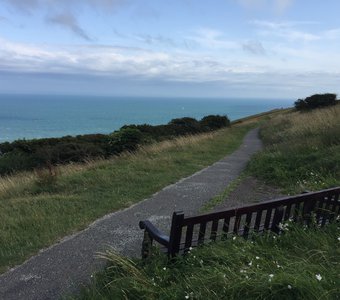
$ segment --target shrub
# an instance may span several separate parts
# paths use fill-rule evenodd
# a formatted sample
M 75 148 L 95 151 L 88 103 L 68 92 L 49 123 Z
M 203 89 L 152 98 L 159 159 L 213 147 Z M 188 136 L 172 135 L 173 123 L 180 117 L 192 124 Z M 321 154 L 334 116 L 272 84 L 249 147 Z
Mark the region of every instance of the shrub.
M 123 128 L 111 134 L 111 138 L 110 143 L 112 152 L 115 153 L 120 153 L 124 151 L 132 151 L 136 150 L 139 144 L 141 144 L 142 140 L 142 136 L 141 132 L 137 128 L 127 127 L 128 128 Z
M 205 116 L 205 117 L 201 119 L 200 123 L 203 128 L 206 128 L 210 130 L 215 130 L 220 128 L 225 127 L 230 125 L 230 121 L 227 116 L 213 115 L 208 115 L 210 116 Z
M 336 103 L 336 94 L 327 93 L 325 94 L 315 94 L 304 99 L 299 99 L 294 103 L 297 110 L 302 111 L 328 106 L 337 104 Z
M 11 143 L 7 142 L 0 144 L 0 174 L 5 174 L 12 173 L 16 171 L 29 170 L 36 168 L 50 167 L 51 165 L 62 164 L 73 162 L 82 162 L 92 158 L 107 157 L 118 154 L 124 151 L 135 151 L 140 144 L 150 143 L 185 135 L 194 134 L 221 128 L 230 123 L 227 117 L 215 116 L 209 116 L 202 119 L 200 122 L 193 118 L 188 117 L 173 119 L 166 125 L 157 125 L 155 126 L 146 124 L 140 125 L 125 125 L 119 130 L 109 135 L 101 134 L 92 134 L 72 136 L 67 136 L 59 138 L 48 138 L 28 140 L 18 140 Z

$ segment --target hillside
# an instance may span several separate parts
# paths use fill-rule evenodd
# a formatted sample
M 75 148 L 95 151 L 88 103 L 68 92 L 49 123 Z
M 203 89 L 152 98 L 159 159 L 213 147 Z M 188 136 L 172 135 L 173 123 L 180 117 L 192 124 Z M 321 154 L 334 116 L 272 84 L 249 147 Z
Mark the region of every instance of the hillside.
M 285 232 L 281 237 L 271 233 L 260 236 L 255 236 L 249 241 L 238 238 L 194 249 L 184 258 L 180 257 L 170 263 L 163 254 L 156 255 L 145 263 L 139 260 L 134 261 L 124 258 L 109 250 L 103 256 L 108 262 L 108 268 L 94 278 L 91 286 L 83 290 L 80 299 L 259 299 L 336 299 L 340 293 L 339 282 L 340 267 L 339 230 L 339 223 L 331 224 L 322 229 L 315 225 L 307 228 L 289 222 L 284 224 Z M 291 112 L 272 117 L 261 126 L 261 134 L 265 144 L 265 150 L 254 157 L 248 167 L 247 174 L 275 185 L 286 191 L 297 193 L 307 189 L 315 190 L 340 185 L 339 163 L 340 129 L 340 106 L 304 113 Z
M 256 123 L 258 119 L 234 125 L 228 128 L 213 132 L 183 137 L 142 146 L 134 153 L 124 153 L 119 156 L 106 160 L 96 160 L 81 164 L 73 164 L 32 172 L 28 172 L 0 179 L 0 270 L 4 271 L 10 267 L 23 261 L 43 248 L 49 246 L 65 236 L 85 228 L 92 222 L 107 214 L 129 206 L 146 198 L 164 187 L 213 163 L 238 148 L 244 136 Z

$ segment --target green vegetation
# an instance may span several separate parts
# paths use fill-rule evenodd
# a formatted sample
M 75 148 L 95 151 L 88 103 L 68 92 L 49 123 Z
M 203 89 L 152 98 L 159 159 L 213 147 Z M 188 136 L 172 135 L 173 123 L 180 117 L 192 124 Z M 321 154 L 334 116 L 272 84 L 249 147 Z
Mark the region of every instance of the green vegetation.
M 172 120 L 166 125 L 160 125 L 154 126 L 145 124 L 143 125 L 127 125 L 109 135 L 99 134 L 73 136 L 68 136 L 60 138 L 50 138 L 31 140 L 18 140 L 11 143 L 8 142 L 0 144 L 0 175 L 8 174 L 12 174 L 18 171 L 29 170 L 40 168 L 47 168 L 60 164 L 65 164 L 73 162 L 85 162 L 90 159 L 99 158 L 108 158 L 113 155 L 117 155 L 125 151 L 134 151 L 142 145 L 182 136 L 208 132 L 229 126 L 230 122 L 226 116 L 212 115 L 204 117 L 200 122 L 195 119 L 186 117 Z
M 211 211 L 214 208 L 219 204 L 224 202 L 226 198 L 227 199 L 231 192 L 235 190 L 245 177 L 245 172 L 244 172 L 234 180 L 219 194 L 212 198 L 202 206 L 201 211 L 202 213 Z
M 157 254 L 145 261 L 124 258 L 110 251 L 102 255 L 109 263 L 105 271 L 96 275 L 91 286 L 83 290 L 80 299 L 294 299 L 336 299 L 340 294 L 339 282 L 340 278 L 340 228 L 338 222 L 320 228 L 314 224 L 309 228 L 289 223 L 284 224 L 285 232 L 279 236 L 270 232 L 260 236 L 255 234 L 249 242 L 237 237 L 194 249 L 187 255 L 170 261 L 162 254 Z M 340 181 L 339 165 L 340 159 L 340 105 L 304 113 L 285 111 L 270 117 L 262 126 L 261 134 L 265 144 L 265 150 L 253 158 L 246 172 L 291 192 L 299 192 L 306 189 L 320 189 L 338 185 Z M 206 209 L 219 202 L 221 197 L 228 194 L 228 188 L 224 193 L 207 204 Z
M 265 151 L 257 154 L 250 164 L 249 169 L 252 174 L 262 179 L 271 184 L 275 185 L 284 189 L 288 192 L 298 193 L 304 190 L 317 190 L 340 185 L 340 104 L 329 108 L 324 108 L 301 114 L 297 112 L 279 115 L 273 118 L 262 126 L 261 135 L 266 147 Z
M 308 97 L 304 99 L 298 99 L 295 103 L 295 108 L 300 111 L 307 111 L 313 109 L 320 108 L 328 106 L 335 105 L 337 102 L 336 98 L 336 94 L 327 93 L 325 94 L 316 94 Z
M 0 177 L 0 271 L 4 271 L 9 267 L 19 263 L 42 248 L 53 244 L 59 238 L 86 227 L 89 223 L 106 214 L 130 205 L 148 197 L 162 188 L 209 165 L 237 149 L 247 131 L 255 125 L 249 121 L 247 124 L 239 125 L 205 134 L 183 137 L 141 147 L 134 153 L 126 153 L 109 160 L 93 161 L 86 164 L 73 164 L 20 174 L 10 177 Z
M 157 255 L 146 262 L 129 260 L 109 251 L 102 256 L 108 260 L 109 264 L 105 271 L 96 276 L 91 287 L 83 290 L 80 299 L 197 299 L 312 299 L 335 299 L 340 293 L 339 279 L 340 267 L 339 228 L 337 224 L 333 224 L 322 229 L 313 227 L 308 229 L 291 224 L 286 227 L 286 233 L 280 236 L 269 234 L 262 236 L 254 236 L 252 242 L 239 238 L 216 243 L 193 250 L 185 257 L 178 257 L 175 261 L 169 262 L 164 255 Z

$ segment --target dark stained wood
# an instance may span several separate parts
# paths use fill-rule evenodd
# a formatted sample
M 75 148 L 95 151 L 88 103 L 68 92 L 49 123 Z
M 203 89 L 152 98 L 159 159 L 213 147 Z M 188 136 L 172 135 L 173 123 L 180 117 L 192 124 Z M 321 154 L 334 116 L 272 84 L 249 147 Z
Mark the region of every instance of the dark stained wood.
M 292 204 L 288 204 L 286 207 L 284 215 L 284 221 L 285 221 L 289 220 L 291 212 L 291 208 Z
M 187 226 L 186 234 L 185 245 L 185 249 L 186 251 L 190 248 L 192 244 L 193 234 L 194 225 L 192 224 Z
M 233 232 L 236 236 L 239 232 L 240 226 L 241 217 L 241 214 L 239 213 L 237 213 L 235 217 L 235 219 Z
M 207 224 L 208 223 L 204 222 L 200 224 L 198 239 L 198 245 L 202 245 L 204 242 L 205 234 L 206 230 L 206 226 Z
M 338 187 L 317 192 L 310 192 L 300 195 L 277 199 L 252 205 L 206 214 L 199 215 L 185 218 L 183 212 L 175 212 L 173 215 L 170 233 L 170 237 L 166 236 L 148 221 L 144 221 L 140 222 L 140 228 L 145 230 L 142 251 L 142 257 L 150 256 L 152 241 L 156 241 L 168 249 L 168 255 L 172 257 L 178 254 L 181 248 L 186 253 L 190 247 L 203 244 L 205 239 L 209 239 L 213 241 L 217 240 L 217 238 L 226 239 L 231 230 L 231 225 L 233 234 L 240 235 L 247 238 L 251 230 L 258 232 L 265 230 L 270 230 L 276 233 L 280 233 L 280 223 L 287 220 L 292 217 L 294 221 L 309 225 L 312 215 L 315 215 L 317 224 L 323 226 L 339 215 L 340 211 L 340 187 Z M 195 225 L 199 227 L 197 244 L 194 240 L 194 231 Z M 219 221 L 223 221 L 222 234 L 217 236 Z M 181 242 L 183 227 L 186 227 L 185 242 Z M 207 223 L 212 221 L 211 230 L 207 232 Z M 245 224 L 241 228 L 241 220 L 245 220 Z M 254 222 L 251 221 L 255 218 Z
M 243 231 L 243 237 L 246 238 L 247 238 L 249 233 L 251 221 L 252 219 L 252 212 L 249 212 L 248 214 L 247 212 L 246 219 Z
M 270 226 L 272 213 L 272 208 L 268 208 L 267 211 L 265 219 L 264 228 L 266 230 L 268 230 Z
M 273 222 L 272 220 L 271 230 L 276 233 L 279 234 L 281 230 L 280 225 L 283 220 L 284 212 L 284 208 L 285 207 L 281 206 L 277 208 L 276 208 L 274 213 Z
M 262 214 L 263 212 L 264 211 L 260 210 L 256 212 L 256 217 L 254 227 L 254 232 L 259 232 L 262 218 Z
M 222 230 L 223 233 L 222 236 L 223 239 L 226 239 L 228 234 L 229 229 L 230 217 L 225 217 L 227 218 L 224 218 Z
M 214 220 L 212 224 L 211 231 L 210 239 L 214 241 L 215 241 L 217 236 L 218 224 L 219 220 Z
M 179 250 L 181 239 L 184 216 L 184 212 L 174 212 L 173 214 L 170 235 L 168 251 L 168 256 L 172 257 L 176 256 L 179 252 Z

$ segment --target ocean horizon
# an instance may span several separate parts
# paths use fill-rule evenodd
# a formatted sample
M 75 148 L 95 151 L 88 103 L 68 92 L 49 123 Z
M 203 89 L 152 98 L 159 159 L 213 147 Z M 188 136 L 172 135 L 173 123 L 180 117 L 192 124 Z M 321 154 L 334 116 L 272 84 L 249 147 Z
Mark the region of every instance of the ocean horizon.
M 293 106 L 293 99 L 281 99 L 219 98 L 141 97 L 75 96 L 49 95 L 9 95 L 1 94 L 0 99 L 0 143 L 20 139 L 30 139 L 79 135 L 100 133 L 107 134 L 112 132 L 127 124 L 148 124 L 152 125 L 167 124 L 172 118 L 191 117 L 198 119 L 211 114 L 226 115 L 231 121 L 251 115 L 274 109 Z

